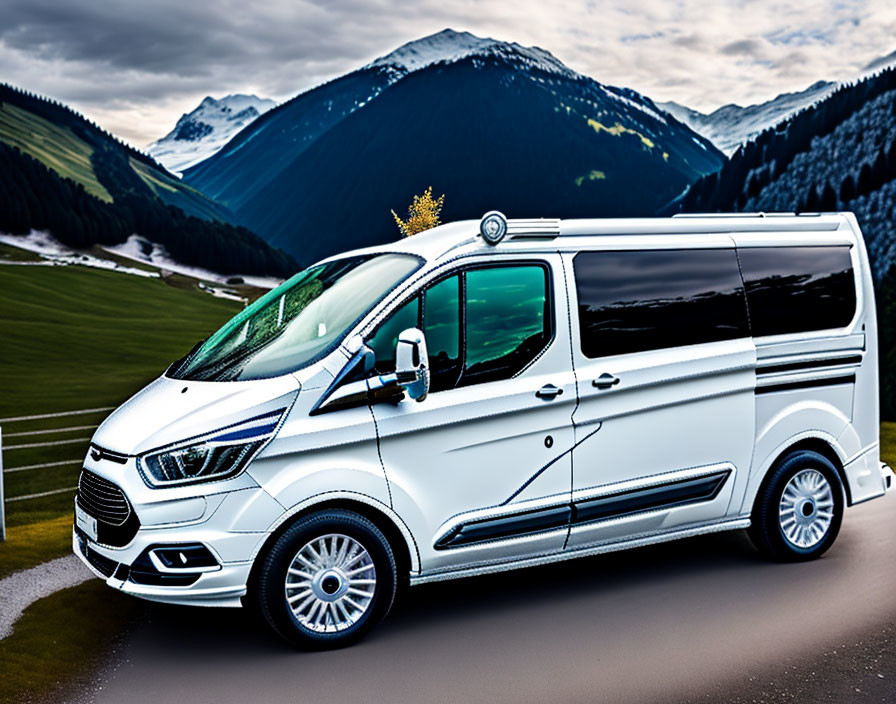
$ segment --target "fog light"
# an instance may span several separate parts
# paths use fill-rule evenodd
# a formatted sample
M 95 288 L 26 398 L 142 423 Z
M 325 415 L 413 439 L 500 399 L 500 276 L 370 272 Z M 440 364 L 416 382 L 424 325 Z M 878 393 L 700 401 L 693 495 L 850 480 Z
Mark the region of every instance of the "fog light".
M 186 572 L 195 573 L 215 571 L 220 569 L 220 565 L 210 551 L 202 543 L 151 548 L 148 552 L 151 563 L 160 573 L 182 573 Z

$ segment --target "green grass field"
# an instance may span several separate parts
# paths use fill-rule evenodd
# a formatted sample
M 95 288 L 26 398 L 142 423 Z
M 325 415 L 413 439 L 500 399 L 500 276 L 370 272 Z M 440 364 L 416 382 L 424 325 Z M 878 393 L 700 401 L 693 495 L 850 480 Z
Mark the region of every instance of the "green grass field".
M 211 297 L 192 286 L 181 289 L 159 280 L 79 267 L 0 266 L 0 329 L 4 330 L 0 340 L 0 419 L 75 410 L 116 406 L 162 372 L 166 367 L 239 310 L 239 303 Z M 93 429 L 109 412 L 103 411 L 92 414 L 25 422 L 2 422 L 6 494 L 10 498 L 76 485 L 79 464 L 20 471 L 8 471 L 26 465 L 83 459 Z M 17 527 L 70 514 L 73 492 L 7 503 L 7 524 L 13 537 Z M 84 428 L 61 434 L 14 436 L 19 433 L 74 426 Z M 14 445 L 63 440 L 75 441 L 47 448 L 8 449 Z
M 99 580 L 94 579 L 75 587 L 63 590 L 37 601 L 26 609 L 11 635 L 0 642 L 0 704 L 19 704 L 23 702 L 50 702 L 69 701 L 72 694 L 92 687 L 95 670 L 106 663 L 110 646 L 124 634 L 140 608 L 138 600 L 110 589 Z
M 896 422 L 884 422 L 881 427 L 881 459 L 889 464 L 890 467 L 896 469 Z

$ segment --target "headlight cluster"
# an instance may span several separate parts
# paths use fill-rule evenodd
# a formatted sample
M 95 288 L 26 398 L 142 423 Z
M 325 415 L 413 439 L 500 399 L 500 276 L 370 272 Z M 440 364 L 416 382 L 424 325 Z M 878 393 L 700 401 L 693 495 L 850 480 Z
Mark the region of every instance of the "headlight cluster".
M 138 459 L 140 469 L 147 482 L 153 486 L 164 486 L 225 479 L 240 473 L 260 449 L 274 434 L 285 409 L 280 409 L 187 441 L 142 455 Z

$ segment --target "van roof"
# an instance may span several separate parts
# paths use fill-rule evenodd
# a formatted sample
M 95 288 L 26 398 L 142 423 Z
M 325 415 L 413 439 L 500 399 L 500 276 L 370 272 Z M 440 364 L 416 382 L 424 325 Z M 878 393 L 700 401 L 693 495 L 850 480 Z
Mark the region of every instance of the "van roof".
M 685 235 L 778 232 L 776 233 L 832 232 L 842 229 L 853 230 L 848 220 L 855 217 L 848 213 L 736 213 L 729 214 L 708 213 L 704 214 L 683 214 L 670 217 L 635 218 L 545 219 L 507 219 L 508 234 L 495 248 L 487 244 L 479 235 L 479 220 L 463 220 L 444 224 L 427 231 L 387 244 L 355 250 L 338 256 L 392 252 L 416 254 L 427 260 L 440 259 L 461 249 L 481 249 L 485 251 L 500 251 L 503 244 L 524 241 L 552 242 L 558 245 L 568 238 L 615 235 Z

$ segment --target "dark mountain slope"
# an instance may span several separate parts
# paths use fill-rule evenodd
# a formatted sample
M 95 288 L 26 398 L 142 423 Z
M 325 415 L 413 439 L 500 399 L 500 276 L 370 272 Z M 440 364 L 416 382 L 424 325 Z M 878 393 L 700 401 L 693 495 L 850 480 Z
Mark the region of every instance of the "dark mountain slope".
M 225 147 L 208 159 L 185 171 L 184 180 L 235 211 L 258 194 L 323 133 L 389 85 L 394 79 L 393 73 L 383 68 L 369 68 L 354 72 L 298 96 L 267 112 L 237 134 Z
M 410 73 L 319 135 L 293 162 L 235 210 L 239 218 L 271 242 L 307 262 L 345 249 L 389 241 L 397 236 L 389 209 L 403 210 L 411 196 L 431 184 L 436 192 L 446 194 L 444 220 L 481 216 L 487 209 L 500 208 L 509 216 L 578 216 L 651 214 L 702 174 L 719 168 L 724 158 L 710 143 L 670 117 L 663 117 L 651 102 L 633 92 L 605 87 L 566 69 L 564 73 L 517 60 L 512 50 L 506 54 L 469 56 L 453 62 L 438 63 Z M 253 175 L 239 174 L 240 182 Z

